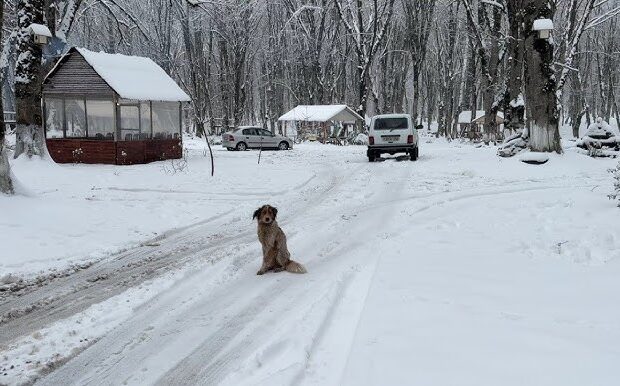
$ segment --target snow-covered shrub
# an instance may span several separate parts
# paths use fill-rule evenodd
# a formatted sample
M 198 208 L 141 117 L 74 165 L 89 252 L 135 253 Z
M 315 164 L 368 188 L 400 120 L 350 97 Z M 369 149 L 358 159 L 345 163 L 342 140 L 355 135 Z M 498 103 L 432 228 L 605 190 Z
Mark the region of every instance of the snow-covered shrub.
M 600 117 L 598 117 L 594 123 L 590 124 L 585 134 L 586 137 L 597 139 L 606 139 L 615 136 L 615 134 L 611 126 Z
M 614 180 L 614 188 L 613 192 L 609 195 L 609 198 L 613 200 L 618 200 L 618 207 L 620 207 L 620 162 L 614 169 L 610 169 L 611 174 L 612 173 Z
M 212 135 L 208 137 L 209 139 L 209 143 L 212 145 L 221 145 L 222 143 L 222 137 L 220 136 Z
M 575 143 L 577 147 L 587 150 L 589 155 L 593 157 L 599 157 L 606 156 L 602 148 L 609 148 L 618 150 L 620 147 L 620 137 L 615 133 L 613 128 L 599 117 L 596 121 L 589 126 L 584 136 Z
M 361 133 L 357 135 L 354 140 L 354 143 L 358 145 L 368 145 L 369 142 L 368 135 L 363 133 Z

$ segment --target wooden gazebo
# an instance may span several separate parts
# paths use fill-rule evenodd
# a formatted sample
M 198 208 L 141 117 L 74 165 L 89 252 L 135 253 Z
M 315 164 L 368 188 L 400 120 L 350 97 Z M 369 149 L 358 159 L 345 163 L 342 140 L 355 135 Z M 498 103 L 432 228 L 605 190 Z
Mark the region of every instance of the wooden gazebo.
M 59 163 L 83 163 L 136 164 L 168 159 L 182 158 L 181 119 L 182 103 L 191 101 L 189 97 L 158 65 L 148 58 L 94 52 L 80 48 L 72 48 L 59 61 L 43 81 L 43 106 L 46 141 L 49 153 L 53 160 Z

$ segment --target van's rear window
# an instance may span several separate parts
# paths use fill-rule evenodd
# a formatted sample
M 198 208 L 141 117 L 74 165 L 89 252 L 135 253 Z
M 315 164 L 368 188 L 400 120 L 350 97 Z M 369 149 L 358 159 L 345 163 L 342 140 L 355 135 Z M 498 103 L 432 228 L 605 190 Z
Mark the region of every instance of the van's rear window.
M 385 130 L 404 129 L 408 129 L 408 118 L 379 118 L 375 120 L 374 130 Z

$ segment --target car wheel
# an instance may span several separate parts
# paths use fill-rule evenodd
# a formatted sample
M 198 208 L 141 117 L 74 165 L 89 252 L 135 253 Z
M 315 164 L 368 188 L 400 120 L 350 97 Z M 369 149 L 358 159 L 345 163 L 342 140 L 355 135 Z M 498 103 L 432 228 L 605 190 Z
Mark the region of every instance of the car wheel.
M 418 158 L 418 152 L 419 152 L 417 147 L 410 152 L 410 157 L 412 161 L 416 161 Z
M 376 158 L 376 154 L 374 153 L 370 153 L 368 156 L 369 162 L 375 162 Z
M 278 150 L 288 150 L 289 146 L 287 142 L 282 141 L 278 146 Z
M 236 147 L 236 150 L 240 151 L 244 151 L 247 150 L 247 145 L 243 142 L 239 142 Z

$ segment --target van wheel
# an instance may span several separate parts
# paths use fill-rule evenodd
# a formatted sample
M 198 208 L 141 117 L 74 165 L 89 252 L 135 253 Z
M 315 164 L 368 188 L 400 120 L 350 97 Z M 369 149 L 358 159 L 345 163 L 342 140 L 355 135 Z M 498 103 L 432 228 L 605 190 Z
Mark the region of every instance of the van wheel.
M 410 157 L 412 161 L 416 161 L 418 159 L 419 151 L 417 146 L 416 148 L 411 151 L 410 153 Z
M 368 156 L 369 162 L 375 162 L 376 159 L 376 155 L 375 154 L 371 154 L 369 155 Z

